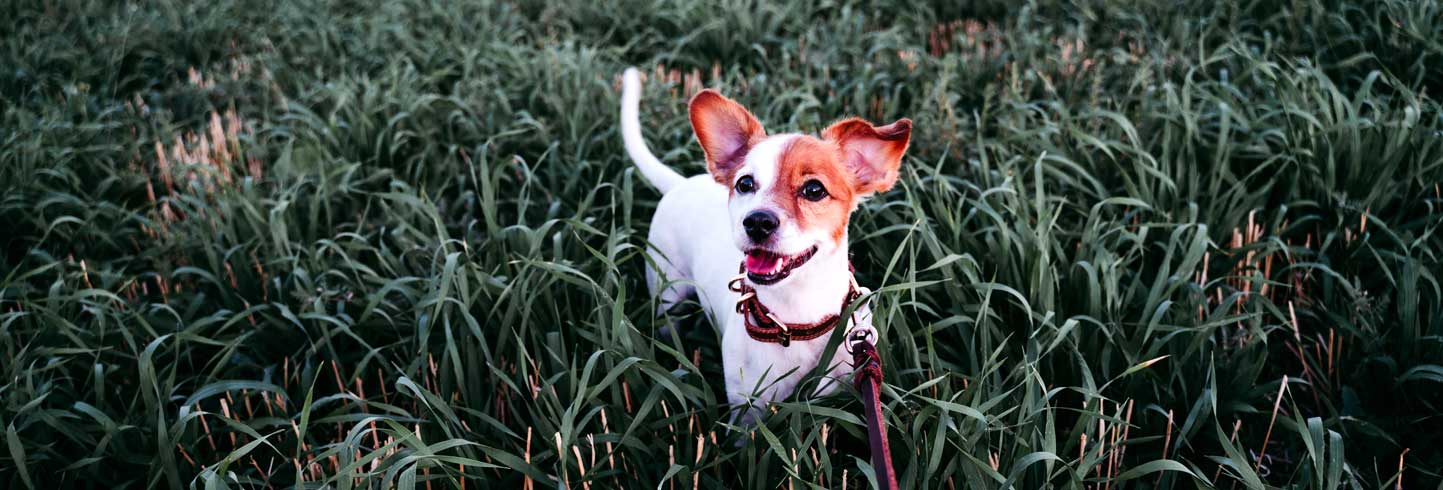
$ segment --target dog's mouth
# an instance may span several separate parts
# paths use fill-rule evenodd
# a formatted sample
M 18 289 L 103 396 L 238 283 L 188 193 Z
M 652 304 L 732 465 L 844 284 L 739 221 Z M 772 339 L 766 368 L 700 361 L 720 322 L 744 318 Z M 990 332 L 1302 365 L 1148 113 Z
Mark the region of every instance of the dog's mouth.
M 785 255 L 759 248 L 751 249 L 747 251 L 744 263 L 748 278 L 754 283 L 760 285 L 768 285 L 776 283 L 788 277 L 791 272 L 805 263 L 816 254 L 819 248 L 815 245 L 803 252 L 793 255 Z

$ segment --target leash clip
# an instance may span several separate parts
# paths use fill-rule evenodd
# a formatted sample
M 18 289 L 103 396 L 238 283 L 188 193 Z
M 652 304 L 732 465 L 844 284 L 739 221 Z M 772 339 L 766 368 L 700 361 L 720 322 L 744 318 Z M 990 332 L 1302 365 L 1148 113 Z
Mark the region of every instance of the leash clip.
M 853 325 L 846 334 L 847 336 L 844 342 L 844 346 L 849 355 L 855 355 L 856 346 L 864 342 L 876 344 L 876 332 L 874 328 L 869 326 L 863 327 Z
M 875 345 L 878 339 L 878 335 L 874 327 L 870 325 L 862 326 L 858 321 L 858 315 L 865 305 L 859 305 L 852 312 L 851 319 L 842 345 L 850 355 L 855 355 L 856 346 L 864 341 Z M 849 293 L 846 306 L 860 299 L 870 292 L 858 285 L 854 275 L 850 279 L 852 288 Z

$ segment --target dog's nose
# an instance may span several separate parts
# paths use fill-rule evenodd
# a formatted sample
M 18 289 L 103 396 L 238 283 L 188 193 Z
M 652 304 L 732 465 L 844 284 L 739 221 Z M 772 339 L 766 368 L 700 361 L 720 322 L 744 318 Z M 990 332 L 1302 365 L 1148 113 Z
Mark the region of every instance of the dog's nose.
M 759 243 L 768 240 L 778 227 L 779 223 L 775 214 L 769 211 L 760 210 L 752 212 L 745 217 L 743 221 L 743 226 L 749 238 L 755 242 Z

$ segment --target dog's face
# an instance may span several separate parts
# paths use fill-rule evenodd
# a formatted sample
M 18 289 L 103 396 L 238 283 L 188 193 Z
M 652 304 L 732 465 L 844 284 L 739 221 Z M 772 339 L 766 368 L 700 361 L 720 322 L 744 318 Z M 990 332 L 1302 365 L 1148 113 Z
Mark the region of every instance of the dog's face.
M 909 141 L 911 122 L 906 118 L 880 128 L 855 117 L 837 122 L 822 132 L 821 138 L 796 134 L 769 136 L 754 116 L 742 106 L 710 89 L 698 93 L 691 101 L 690 118 L 695 133 L 706 154 L 709 173 L 718 182 L 730 189 L 729 208 L 735 244 L 746 254 L 745 266 L 750 280 L 760 286 L 774 285 L 804 270 L 813 257 L 844 253 L 848 218 L 862 197 L 890 189 L 898 177 L 898 169 Z

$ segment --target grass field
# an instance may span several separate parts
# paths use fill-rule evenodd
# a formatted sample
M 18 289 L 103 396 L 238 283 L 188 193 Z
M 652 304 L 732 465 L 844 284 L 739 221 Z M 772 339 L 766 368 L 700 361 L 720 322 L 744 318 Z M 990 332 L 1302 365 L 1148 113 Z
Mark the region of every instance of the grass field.
M 1056 2 L 809 2 L 806 6 L 735 0 L 711 7 L 688 1 L 368 2 L 15 0 L 0 11 L 0 255 L 0 488 L 222 487 L 447 488 L 865 488 L 872 484 L 857 393 L 778 404 L 754 432 L 729 430 L 716 333 L 697 312 L 656 318 L 643 278 L 648 223 L 658 197 L 626 160 L 617 126 L 619 72 L 631 64 L 649 73 L 641 111 L 645 134 L 664 162 L 693 174 L 704 170 L 684 109 L 690 93 L 713 86 L 749 106 L 772 131 L 817 131 L 844 115 L 916 122 L 899 187 L 862 205 L 850 230 L 860 283 L 872 287 L 886 364 L 885 413 L 903 488 L 1443 488 L 1443 114 L 1443 4 L 1429 1 Z

